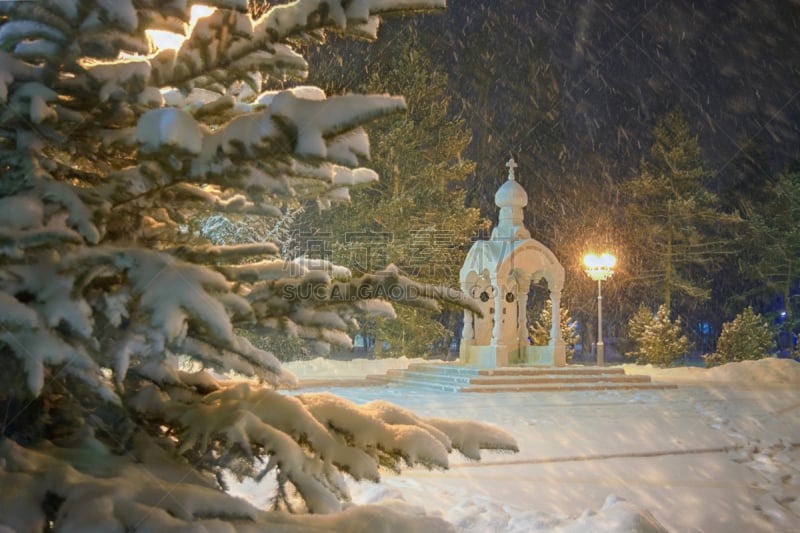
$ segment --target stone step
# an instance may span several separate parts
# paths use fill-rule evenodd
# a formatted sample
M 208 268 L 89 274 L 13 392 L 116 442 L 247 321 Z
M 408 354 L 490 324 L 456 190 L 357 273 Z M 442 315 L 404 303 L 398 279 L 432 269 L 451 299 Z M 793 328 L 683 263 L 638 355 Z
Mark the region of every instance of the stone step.
M 469 384 L 476 385 L 503 385 L 553 383 L 594 383 L 598 382 L 613 383 L 647 383 L 651 381 L 650 376 L 636 375 L 621 375 L 597 374 L 589 376 L 579 375 L 546 375 L 523 376 L 497 376 L 472 378 Z
M 445 383 L 462 386 L 469 385 L 471 381 L 477 378 L 461 375 L 453 375 L 442 373 L 438 373 L 409 370 L 389 370 L 386 375 L 393 379 L 397 379 L 428 382 Z
M 425 363 L 413 363 L 408 366 L 407 370 L 441 374 L 467 376 L 477 376 L 483 369 L 478 367 L 462 365 L 458 363 L 443 363 L 439 364 Z
M 618 375 L 625 375 L 624 369 L 619 367 L 594 367 L 572 366 L 560 367 L 537 368 L 529 367 L 501 367 L 493 369 L 481 369 L 478 373 L 482 376 L 501 376 L 518 375 L 523 376 L 554 375 L 607 375 L 611 374 Z
M 543 392 L 566 391 L 611 390 L 640 390 L 645 389 L 649 390 L 672 389 L 677 388 L 675 384 L 646 382 L 595 382 L 593 383 L 579 383 L 575 384 L 557 383 L 547 383 L 524 385 L 478 385 L 461 388 L 459 392 L 480 393 L 521 392 Z
M 547 374 L 521 375 L 514 374 L 490 375 L 481 374 L 475 377 L 462 375 L 411 370 L 389 370 L 386 375 L 391 379 L 430 382 L 453 385 L 465 386 L 472 385 L 512 385 L 550 383 L 577 383 L 610 382 L 650 382 L 649 376 L 618 374 L 620 373 L 583 375 L 579 374 L 564 374 L 559 375 Z
M 390 378 L 387 382 L 397 385 L 407 386 L 412 388 L 428 390 L 452 392 L 460 392 L 465 387 L 470 385 L 444 381 L 416 379 L 409 376 L 400 376 L 398 377 Z
M 619 367 L 588 367 L 584 366 L 546 367 L 515 366 L 492 368 L 485 368 L 464 366 L 457 363 L 429 364 L 422 363 L 416 363 L 408 366 L 408 370 L 430 372 L 439 374 L 476 376 L 519 375 L 525 376 L 574 374 L 589 375 L 601 375 L 614 374 L 625 375 L 624 369 Z
M 385 381 L 429 390 L 463 392 L 515 392 L 599 390 L 618 389 L 654 389 L 675 388 L 672 384 L 652 383 L 649 376 L 641 375 L 626 375 L 624 369 L 617 367 L 584 367 L 578 366 L 556 367 L 508 367 L 492 368 L 466 367 L 456 363 L 434 364 L 411 364 L 407 369 L 389 370 L 384 377 Z
M 641 381 L 632 381 L 620 382 L 600 381 L 580 383 L 546 383 L 496 384 L 469 384 L 465 385 L 431 380 L 423 380 L 407 377 L 398 379 L 391 379 L 389 382 L 424 390 L 471 393 L 531 392 L 579 391 L 598 390 L 635 390 L 645 389 L 652 390 L 676 388 L 674 384 L 656 383 Z

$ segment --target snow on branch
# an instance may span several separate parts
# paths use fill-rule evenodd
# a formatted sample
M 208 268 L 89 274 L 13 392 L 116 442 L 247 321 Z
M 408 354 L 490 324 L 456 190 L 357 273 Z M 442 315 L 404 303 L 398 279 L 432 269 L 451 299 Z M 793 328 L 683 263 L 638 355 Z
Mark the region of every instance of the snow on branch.
M 260 20 L 254 21 L 245 13 L 220 9 L 200 19 L 179 49 L 171 58 L 164 58 L 156 76 L 162 84 L 185 85 L 212 71 L 217 81 L 238 71 L 255 70 L 263 72 L 291 73 L 304 78 L 308 67 L 302 57 L 282 45 L 296 35 L 313 33 L 328 28 L 346 32 L 351 25 L 356 33 L 375 38 L 378 13 L 398 10 L 433 9 L 445 7 L 441 0 L 428 1 L 372 2 L 363 0 L 346 2 L 339 0 L 299 0 L 287 4 L 272 6 Z
M 7 346 L 18 359 L 25 374 L 27 387 L 31 394 L 38 395 L 43 391 L 48 366 L 61 367 L 67 373 L 86 383 L 104 400 L 115 402 L 119 400 L 104 377 L 97 364 L 81 346 L 66 342 L 42 321 L 37 311 L 0 290 L 0 341 Z
M 410 466 L 418 464 L 430 468 L 447 468 L 448 464 L 447 456 L 450 450 L 449 446 L 441 441 L 441 432 L 428 432 L 425 426 L 415 425 L 411 419 L 404 421 L 409 423 L 387 423 L 378 418 L 368 409 L 362 409 L 353 403 L 328 393 L 306 393 L 297 397 L 320 422 L 343 435 L 346 440 L 355 446 L 368 449 L 375 448 L 383 466 L 398 470 L 402 459 Z
M 446 9 L 446 0 L 368 0 L 371 13 L 376 14 L 386 14 L 398 12 L 425 11 Z
M 197 177 L 217 174 L 228 165 L 233 164 L 225 157 L 234 157 L 248 161 L 290 146 L 294 155 L 301 159 L 311 159 L 321 164 L 332 155 L 341 163 L 357 163 L 357 155 L 366 156 L 368 147 L 359 128 L 368 121 L 404 110 L 406 106 L 402 97 L 351 95 L 337 96 L 321 100 L 298 97 L 291 91 L 282 91 L 275 95 L 266 109 L 240 115 L 211 132 L 203 134 L 201 156 L 193 162 L 192 171 Z M 159 134 L 164 139 L 171 139 L 170 144 L 181 146 L 184 131 L 186 146 L 194 150 L 195 134 L 199 129 L 185 125 L 192 116 L 180 115 L 181 121 L 158 126 L 166 131 Z M 347 139 L 338 138 L 351 132 L 355 133 Z M 156 141 L 151 140 L 149 145 L 158 148 Z M 333 147 L 332 154 L 328 152 L 330 143 Z
M 300 34 L 311 35 L 321 30 L 330 29 L 372 39 L 376 39 L 380 14 L 404 11 L 443 9 L 445 5 L 444 0 L 297 0 L 288 4 L 274 5 L 257 21 L 253 21 L 245 12 L 220 9 L 200 19 L 177 51 L 162 51 L 154 62 L 154 78 L 159 84 L 191 87 L 211 78 L 215 83 L 227 86 L 244 72 L 257 71 L 268 74 L 304 78 L 307 73 L 307 65 L 304 59 L 284 44 Z
M 363 409 L 375 415 L 385 422 L 391 424 L 414 424 L 423 427 L 442 442 L 450 451 L 451 447 L 458 450 L 467 457 L 474 460 L 480 460 L 480 449 L 503 450 L 517 452 L 519 448 L 514 438 L 506 432 L 488 424 L 467 420 L 451 420 L 436 418 L 425 418 L 419 417 L 410 411 L 384 401 L 376 400 L 363 405 Z
M 157 531 L 200 528 L 206 531 L 231 531 L 252 532 L 274 530 L 298 532 L 351 530 L 353 524 L 380 524 L 381 532 L 434 531 L 441 533 L 454 533 L 454 527 L 440 518 L 403 514 L 378 506 L 353 506 L 334 514 L 297 515 L 259 510 L 244 500 L 224 494 L 209 477 L 198 475 L 188 464 L 176 462 L 157 439 L 138 433 L 134 437 L 133 451 L 118 456 L 92 435 L 86 436 L 75 446 L 66 448 L 47 443 L 35 450 L 22 447 L 7 438 L 0 439 L 0 459 L 5 488 L 0 493 L 3 527 L 16 531 L 37 530 L 52 517 L 33 494 L 48 494 L 61 501 L 56 524 L 65 530 L 84 531 L 101 527 L 108 530 L 147 529 Z M 333 509 L 341 508 L 331 495 L 338 496 L 343 487 L 332 487 L 312 500 L 319 505 L 327 502 Z M 306 480 L 314 476 L 297 469 L 295 478 Z
M 423 418 L 425 422 L 446 434 L 451 440 L 453 447 L 469 458 L 475 460 L 480 460 L 480 449 L 500 450 L 512 452 L 519 452 L 518 446 L 514 438 L 506 432 L 488 424 L 470 420 L 453 420 L 437 418 Z
M 233 342 L 232 328 L 225 307 L 216 296 L 230 291 L 224 276 L 197 265 L 180 261 L 165 254 L 141 249 L 121 250 L 115 257 L 116 266 L 127 273 L 131 286 L 131 293 L 138 299 L 139 313 L 146 316 L 149 328 L 162 334 L 168 343 L 181 339 L 186 335 L 187 322 L 190 318 L 198 323 L 208 335 L 225 343 Z
M 224 374 L 234 372 L 246 376 L 260 376 L 258 369 L 251 363 L 240 357 L 235 356 L 232 352 L 227 352 L 203 340 L 188 335 L 179 347 L 179 353 L 190 357 L 192 361 L 196 361 L 202 364 L 204 368 L 211 369 Z M 270 375 L 267 375 L 264 380 L 276 386 L 278 381 L 273 376 L 270 380 Z
M 377 298 L 412 306 L 439 311 L 441 303 L 469 309 L 474 312 L 480 314 L 480 309 L 478 304 L 475 300 L 458 290 L 446 287 L 420 283 L 400 274 L 397 268 L 390 264 L 387 268 L 374 274 L 367 274 L 357 279 L 352 280 L 345 293 L 352 297 L 357 294 L 359 299 L 370 299 Z
M 231 213 L 255 215 L 270 216 L 281 216 L 283 213 L 279 208 L 273 205 L 264 203 L 256 203 L 249 200 L 242 194 L 227 195 L 208 187 L 202 187 L 188 183 L 176 183 L 172 189 L 172 193 L 180 197 L 188 197 L 200 200 L 212 206 L 214 210 L 219 213 Z
M 62 207 L 68 214 L 66 224 L 70 227 L 75 228 L 88 243 L 95 244 L 101 240 L 101 234 L 93 219 L 93 206 L 87 204 L 82 196 L 84 192 L 79 188 L 67 183 L 54 180 L 52 176 L 41 170 L 37 169 L 29 177 L 30 181 L 35 184 L 35 189 L 42 201 Z
M 334 96 L 322 101 L 299 98 L 289 91 L 284 91 L 275 96 L 270 106 L 270 113 L 281 125 L 290 129 L 295 142 L 295 153 L 300 156 L 325 158 L 328 154 L 325 139 L 350 131 L 368 121 L 404 110 L 406 101 L 401 97 L 350 95 Z
M 274 259 L 239 265 L 220 265 L 216 269 L 223 274 L 227 279 L 238 282 L 253 283 L 265 280 L 276 280 L 288 277 L 293 278 L 300 277 L 309 271 L 297 262 Z
M 58 515 L 59 526 L 72 531 L 137 529 L 145 525 L 149 529 L 162 531 L 190 525 L 218 528 L 222 519 L 246 524 L 258 516 L 258 511 L 245 501 L 227 496 L 207 480 L 198 477 L 186 466 L 182 469 L 153 444 L 145 445 L 146 437 L 138 436 L 137 457 L 113 455 L 101 442 L 90 435 L 74 448 L 60 448 L 48 443 L 36 450 L 24 448 L 6 438 L 0 439 L 0 461 L 4 475 L 12 484 L 4 483 L 6 490 L 0 491 L 0 509 L 6 510 L 2 517 L 4 524 L 18 531 L 31 531 L 39 528 L 50 519 L 36 494 L 51 494 L 62 500 Z
M 280 254 L 280 250 L 278 246 L 272 243 L 248 243 L 244 244 L 224 245 L 219 246 L 207 245 L 194 247 L 184 246 L 167 249 L 164 251 L 182 260 L 194 263 L 211 264 L 228 263 L 243 259 L 246 259 L 263 256 L 276 256 Z
M 339 501 L 348 499 L 347 491 L 337 471 L 346 472 L 355 479 L 379 480 L 380 466 L 399 470 L 401 462 L 433 468 L 447 468 L 450 442 L 445 434 L 423 420 L 398 408 L 394 412 L 371 404 L 362 407 L 327 393 L 305 394 L 293 397 L 247 382 L 218 381 L 213 383 L 212 392 L 201 394 L 199 403 L 190 403 L 167 396 L 156 402 L 139 400 L 137 404 L 143 415 L 156 417 L 169 424 L 179 443 L 179 451 L 195 450 L 201 457 L 212 453 L 220 442 L 235 443 L 251 459 L 262 456 L 267 462 L 267 471 L 274 469 L 294 485 L 303 496 L 310 510 L 316 514 L 340 511 Z M 336 469 L 330 469 L 325 465 L 335 465 Z M 515 446 L 512 439 L 508 445 Z
M 352 25 L 361 34 L 366 26 L 373 30 L 364 36 L 374 39 L 377 37 L 377 15 L 399 11 L 444 9 L 446 0 L 362 0 L 347 2 L 340 0 L 298 0 L 290 4 L 273 8 L 263 17 L 255 23 L 254 32 L 257 38 L 266 35 L 273 40 L 282 40 L 299 31 L 305 31 L 314 26 L 321 28 L 329 27 L 344 32 Z
M 0 255 L 4 255 L 19 258 L 23 257 L 26 249 L 29 249 L 52 246 L 65 243 L 79 244 L 83 241 L 81 235 L 69 229 L 53 228 L 42 228 L 44 229 L 26 230 L 0 230 Z
M 196 155 L 200 153 L 202 146 L 203 131 L 192 115 L 185 111 L 171 107 L 166 107 L 148 111 L 139 119 L 136 132 L 136 139 L 141 145 L 140 151 L 144 154 L 159 150 L 163 147 L 184 150 L 191 154 Z

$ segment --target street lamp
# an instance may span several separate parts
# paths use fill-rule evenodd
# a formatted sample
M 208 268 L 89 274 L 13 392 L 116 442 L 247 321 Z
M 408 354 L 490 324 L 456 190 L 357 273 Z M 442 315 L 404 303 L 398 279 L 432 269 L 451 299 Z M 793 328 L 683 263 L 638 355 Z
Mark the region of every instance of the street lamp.
M 597 366 L 604 366 L 604 348 L 602 332 L 602 296 L 601 285 L 602 281 L 609 279 L 613 274 L 613 268 L 616 263 L 616 258 L 607 252 L 599 256 L 591 252 L 584 257 L 585 272 L 593 280 L 597 281 L 598 287 L 598 333 L 596 346 L 597 348 Z

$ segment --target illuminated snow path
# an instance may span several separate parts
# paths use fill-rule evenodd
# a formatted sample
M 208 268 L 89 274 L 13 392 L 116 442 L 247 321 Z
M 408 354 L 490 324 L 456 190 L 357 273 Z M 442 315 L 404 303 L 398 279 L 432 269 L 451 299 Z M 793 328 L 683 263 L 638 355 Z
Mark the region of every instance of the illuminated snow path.
M 381 398 L 409 408 L 421 416 L 472 419 L 496 424 L 513 434 L 521 447 L 518 454 L 484 453 L 482 462 L 471 462 L 454 453 L 449 471 L 405 470 L 400 477 L 386 472 L 380 485 L 353 483 L 351 490 L 355 503 L 380 503 L 415 512 L 440 515 L 466 533 L 548 531 L 650 532 L 638 512 L 648 510 L 664 528 L 674 532 L 800 531 L 800 472 L 800 387 L 796 380 L 800 372 L 800 363 L 773 360 L 727 369 L 725 373 L 700 370 L 660 371 L 651 369 L 655 380 L 671 380 L 680 384 L 678 389 L 638 391 L 588 391 L 537 393 L 465 394 L 426 391 L 394 385 L 334 388 L 330 391 L 359 403 Z M 768 376 L 780 372 L 786 384 L 764 383 L 760 375 Z M 630 503 L 615 506 L 619 497 Z

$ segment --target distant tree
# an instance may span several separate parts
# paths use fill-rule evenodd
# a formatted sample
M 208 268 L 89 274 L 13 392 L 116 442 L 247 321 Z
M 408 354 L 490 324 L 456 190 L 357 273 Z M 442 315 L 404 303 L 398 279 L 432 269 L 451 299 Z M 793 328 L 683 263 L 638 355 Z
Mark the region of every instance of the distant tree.
M 636 231 L 630 235 L 639 237 L 634 246 L 642 262 L 641 269 L 632 280 L 645 289 L 656 289 L 660 291 L 667 309 L 671 309 L 675 298 L 680 296 L 686 300 L 706 301 L 712 296 L 709 280 L 721 257 L 734 253 L 733 242 L 726 231 L 738 219 L 719 210 L 716 197 L 705 186 L 710 174 L 706 169 L 697 137 L 691 131 L 682 111 L 676 108 L 654 127 L 650 158 L 642 161 L 639 175 L 622 185 L 626 196 L 626 219 Z
M 744 267 L 751 262 L 752 245 L 761 246 L 753 241 L 754 237 L 749 218 L 753 213 L 768 212 L 772 210 L 771 190 L 778 175 L 770 169 L 770 161 L 763 143 L 757 139 L 750 139 L 741 143 L 738 155 L 721 168 L 713 182 L 723 210 L 738 215 L 743 221 L 733 236 L 735 250 L 748 250 L 747 254 L 737 253 L 724 257 L 718 269 L 714 270 L 712 285 L 714 297 L 703 305 L 702 322 L 708 325 L 709 333 L 701 337 L 706 344 L 703 348 L 704 353 L 710 353 L 724 322 L 730 319 L 741 309 L 747 306 L 765 310 L 772 306 L 776 294 L 771 288 L 767 290 L 757 275 L 749 275 Z
M 770 167 L 769 159 L 765 151 L 763 143 L 756 139 L 749 139 L 741 143 L 738 154 L 719 175 L 716 180 L 716 185 L 720 202 L 724 208 L 731 212 L 738 212 L 743 216 L 748 212 L 769 201 L 768 185 L 774 182 L 775 177 Z
M 748 255 L 740 263 L 742 273 L 748 278 L 756 282 L 753 289 L 750 293 L 750 297 L 779 295 L 782 301 L 782 311 L 786 313 L 781 328 L 790 339 L 798 328 L 797 297 L 793 292 L 797 288 L 800 277 L 800 205 L 800 171 L 787 170 L 781 173 L 774 182 L 767 187 L 769 202 L 765 202 L 757 209 L 748 209 L 745 215 L 750 229 L 747 245 Z M 785 347 L 794 350 L 793 344 L 789 341 Z
M 552 305 L 550 300 L 547 300 L 537 320 L 528 326 L 531 344 L 535 346 L 547 346 L 550 341 L 550 334 L 552 326 Z M 577 323 L 571 319 L 569 311 L 565 306 L 561 306 L 560 311 L 560 325 L 563 339 L 566 349 L 566 356 L 567 362 L 571 362 L 575 353 L 575 346 L 579 340 L 577 333 Z
M 380 181 L 351 190 L 351 201 L 323 210 L 309 210 L 302 219 L 303 231 L 327 239 L 331 259 L 357 273 L 392 264 L 421 281 L 457 288 L 459 271 L 470 242 L 488 224 L 480 216 L 478 209 L 465 207 L 465 181 L 476 166 L 461 155 L 472 137 L 463 120 L 450 116 L 451 100 L 446 73 L 435 68 L 412 28 L 399 30 L 386 46 L 375 49 L 361 74 L 342 78 L 329 51 L 320 61 L 325 67 L 316 73 L 316 81 L 337 92 L 349 91 L 405 94 L 409 111 L 403 116 L 370 125 L 372 166 L 382 177 Z M 398 311 L 397 319 L 363 322 L 362 333 L 390 343 L 390 354 L 429 354 L 433 345 L 448 346 L 456 315 L 447 313 L 437 321 L 437 315 L 424 308 L 406 308 Z
M 761 359 L 768 356 L 770 351 L 775 345 L 774 338 L 769 326 L 762 316 L 754 312 L 751 307 L 747 307 L 730 322 L 724 324 L 719 338 L 717 342 L 717 347 L 715 352 L 704 357 L 706 366 L 710 367 L 737 361 Z
M 627 326 L 628 342 L 632 347 L 629 351 L 625 352 L 625 356 L 636 361 L 643 361 L 647 358 L 641 349 L 642 343 L 648 328 L 651 327 L 655 319 L 653 312 L 644 304 L 640 304 L 638 308 L 630 318 Z
M 629 334 L 636 346 L 635 351 L 629 352 L 629 356 L 636 357 L 638 363 L 668 366 L 686 354 L 690 345 L 687 338 L 682 332 L 682 325 L 679 317 L 674 322 L 670 320 L 668 307 L 662 304 L 654 316 L 642 306 L 632 318 L 629 327 Z

